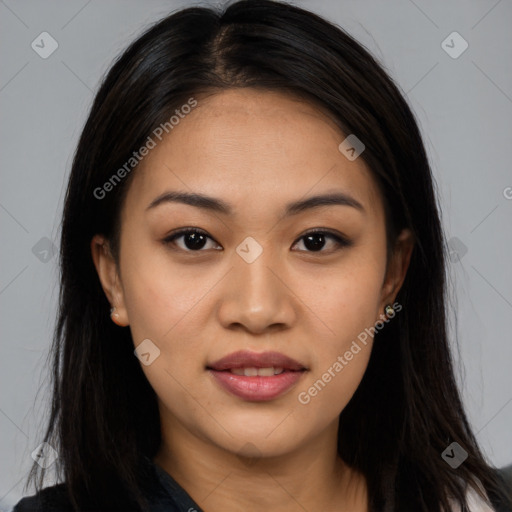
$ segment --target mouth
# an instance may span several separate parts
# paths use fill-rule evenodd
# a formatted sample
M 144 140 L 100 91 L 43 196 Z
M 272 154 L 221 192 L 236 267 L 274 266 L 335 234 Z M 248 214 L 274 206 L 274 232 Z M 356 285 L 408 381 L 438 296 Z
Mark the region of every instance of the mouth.
M 281 396 L 291 390 L 308 370 L 308 368 L 292 358 L 276 352 L 270 352 L 258 353 L 246 351 L 240 351 L 229 355 L 213 363 L 205 366 L 221 389 L 233 395 L 246 401 L 269 401 Z
M 265 377 L 269 377 L 283 373 L 285 369 L 282 367 L 270 367 L 266 368 L 248 367 L 241 367 L 237 368 L 233 368 L 223 371 L 228 371 L 236 375 L 250 377 L 254 377 L 258 376 Z M 288 371 L 292 370 L 285 370 Z

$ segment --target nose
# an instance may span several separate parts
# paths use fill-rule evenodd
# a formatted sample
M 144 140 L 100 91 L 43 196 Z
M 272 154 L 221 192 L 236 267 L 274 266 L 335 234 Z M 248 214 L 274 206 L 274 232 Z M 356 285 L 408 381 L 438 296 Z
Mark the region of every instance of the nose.
M 286 276 L 285 264 L 276 260 L 270 250 L 265 249 L 257 259 L 249 263 L 237 254 L 234 255 L 233 266 L 226 279 L 222 292 L 222 299 L 218 312 L 219 320 L 224 328 L 234 330 L 238 329 L 255 334 L 262 334 L 289 328 L 293 325 L 297 316 L 298 306 L 298 300 L 287 281 Z

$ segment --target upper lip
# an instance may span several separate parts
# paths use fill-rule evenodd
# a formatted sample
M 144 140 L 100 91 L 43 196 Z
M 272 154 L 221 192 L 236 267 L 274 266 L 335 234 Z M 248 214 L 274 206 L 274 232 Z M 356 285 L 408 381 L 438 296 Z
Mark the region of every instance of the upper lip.
M 260 353 L 242 350 L 230 354 L 208 365 L 207 368 L 220 371 L 236 368 L 264 368 L 277 367 L 289 370 L 298 371 L 308 369 L 297 361 L 283 354 L 272 351 L 268 351 Z

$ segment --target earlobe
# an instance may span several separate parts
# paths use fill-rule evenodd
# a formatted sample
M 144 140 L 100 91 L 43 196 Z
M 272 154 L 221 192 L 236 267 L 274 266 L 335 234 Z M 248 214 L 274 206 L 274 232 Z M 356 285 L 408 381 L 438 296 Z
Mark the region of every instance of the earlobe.
M 120 318 L 120 314 L 117 311 L 117 306 L 116 308 L 115 306 L 111 308 L 110 313 L 111 318 L 114 323 L 120 326 L 125 326 L 128 324 L 123 323 Z
M 91 253 L 96 270 L 103 290 L 111 306 L 110 315 L 113 322 L 120 326 L 125 326 L 129 325 L 128 315 L 125 307 L 124 296 L 119 276 L 117 264 L 111 252 L 108 241 L 103 235 L 95 235 L 91 241 Z M 107 310 L 104 314 L 110 314 Z

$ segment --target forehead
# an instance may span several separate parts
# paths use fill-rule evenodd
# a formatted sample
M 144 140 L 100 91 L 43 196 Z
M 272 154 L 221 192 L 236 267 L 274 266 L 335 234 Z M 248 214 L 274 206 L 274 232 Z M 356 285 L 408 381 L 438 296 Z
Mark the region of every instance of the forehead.
M 137 168 L 128 192 L 125 205 L 128 210 L 144 209 L 158 195 L 167 190 L 177 190 L 202 193 L 225 199 L 236 209 L 252 207 L 250 214 L 280 208 L 282 204 L 310 195 L 327 191 L 339 190 L 349 194 L 365 205 L 365 209 L 376 215 L 382 215 L 381 198 L 371 173 L 361 157 L 351 162 L 337 148 L 346 136 L 328 115 L 312 103 L 281 93 L 248 89 L 235 89 L 196 98 L 197 106 L 188 114 L 183 116 L 170 132 L 159 141 Z

